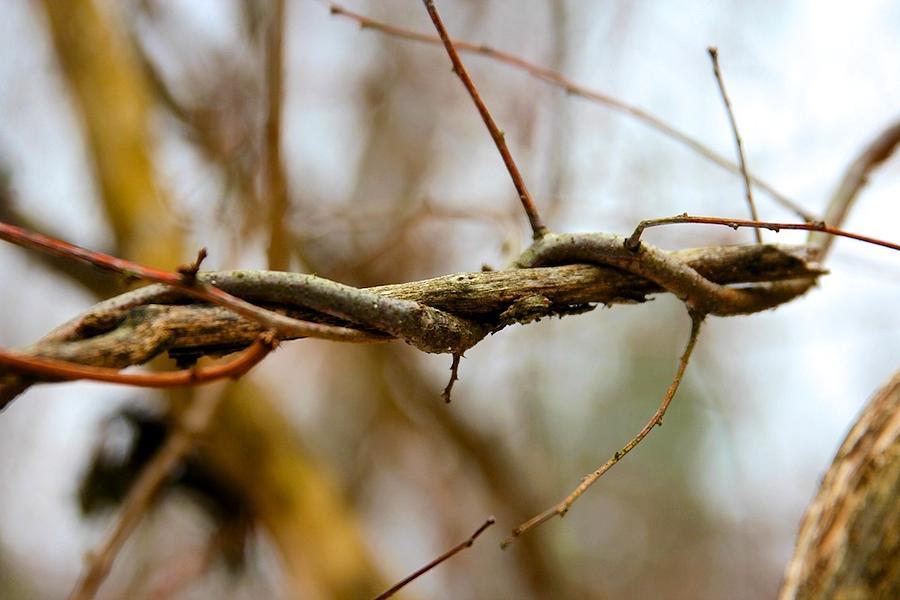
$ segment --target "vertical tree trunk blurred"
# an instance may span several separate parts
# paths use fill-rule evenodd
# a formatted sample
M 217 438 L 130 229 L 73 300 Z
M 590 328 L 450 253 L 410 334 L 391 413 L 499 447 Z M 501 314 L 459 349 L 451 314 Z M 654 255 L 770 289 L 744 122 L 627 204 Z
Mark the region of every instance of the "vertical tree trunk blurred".
M 72 89 L 75 108 L 84 121 L 84 133 L 99 185 L 102 202 L 118 247 L 115 252 L 134 261 L 170 269 L 185 260 L 186 243 L 168 199 L 154 172 L 150 126 L 152 98 L 134 50 L 122 33 L 125 27 L 103 9 L 117 7 L 115 3 L 96 4 L 91 0 L 44 0 L 50 31 L 64 77 Z M 311 461 L 299 440 L 267 397 L 243 382 L 231 388 L 203 448 L 212 468 L 222 472 L 241 490 L 258 522 L 264 526 L 280 553 L 292 597 L 340 598 L 373 595 L 386 586 L 373 568 L 356 521 L 333 482 L 320 466 Z M 174 394 L 169 396 L 172 411 L 180 410 Z

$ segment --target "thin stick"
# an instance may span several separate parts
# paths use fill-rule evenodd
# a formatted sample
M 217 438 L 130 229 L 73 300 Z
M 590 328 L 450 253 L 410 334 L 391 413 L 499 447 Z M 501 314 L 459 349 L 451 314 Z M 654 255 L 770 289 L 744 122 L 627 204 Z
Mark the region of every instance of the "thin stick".
M 605 106 L 615 111 L 629 115 L 662 134 L 686 146 L 707 160 L 732 173 L 740 174 L 739 167 L 696 139 L 670 125 L 653 114 L 603 93 L 578 84 L 556 71 L 530 62 L 518 56 L 481 44 L 454 39 L 453 43 L 458 50 L 473 53 L 522 71 L 544 82 L 562 89 L 567 93 Z M 442 40 L 438 37 L 394 26 L 351 11 L 339 5 L 328 2 L 332 14 L 353 20 L 365 29 L 371 29 L 393 37 L 433 45 L 442 45 Z M 777 190 L 772 185 L 757 177 L 752 177 L 753 185 L 765 192 L 778 203 L 806 221 L 815 221 L 817 217 Z
M 747 201 L 753 222 L 759 220 L 752 193 L 751 179 L 748 172 L 743 144 L 738 128 L 731 103 L 721 73 L 718 60 L 718 49 L 712 46 L 707 49 L 712 62 L 714 74 L 730 122 L 738 153 L 740 171 L 744 181 Z M 754 228 L 756 243 L 762 243 L 761 232 L 759 228 Z
M 462 82 L 472 99 L 490 133 L 511 177 L 531 226 L 534 239 L 539 239 L 548 233 L 548 229 L 543 222 L 531 196 L 510 152 L 506 143 L 504 133 L 499 129 L 477 90 L 462 62 L 432 0 L 422 0 L 441 39 L 453 65 L 453 70 Z
M 451 374 L 450 379 L 442 392 L 441 397 L 445 403 L 450 403 L 451 399 L 451 393 L 455 383 L 459 379 L 458 374 L 458 370 L 460 362 L 461 354 L 457 353 L 452 354 Z
M 678 369 L 657 410 L 640 431 L 605 463 L 597 469 L 583 478 L 580 484 L 561 502 L 517 527 L 512 532 L 501 544 L 501 549 L 504 549 L 514 542 L 516 538 L 556 516 L 564 516 L 579 497 L 602 476 L 643 440 L 655 426 L 662 426 L 662 420 L 680 385 L 698 336 L 705 315 L 691 312 L 692 325 L 689 339 L 680 359 Z
M 100 252 L 92 251 L 76 245 L 5 223 L 0 222 L 0 238 L 17 245 L 68 258 L 76 259 L 128 277 L 166 284 L 192 297 L 225 307 L 244 317 L 257 322 L 283 336 L 315 337 L 340 341 L 358 341 L 370 337 L 355 329 L 320 324 L 291 318 L 249 303 L 214 286 L 197 280 L 195 274 L 190 273 L 192 266 L 182 268 L 182 273 L 169 272 L 143 266 L 136 263 Z
M 409 583 L 453 556 L 465 549 L 472 546 L 476 538 L 489 527 L 495 523 L 495 518 L 491 516 L 465 541 L 446 552 L 408 576 L 375 598 L 375 600 L 383 600 L 393 595 L 398 591 Z
M 276 345 L 277 341 L 272 334 L 259 337 L 248 347 L 242 351 L 233 359 L 213 366 L 180 370 L 172 372 L 148 373 L 125 373 L 117 369 L 80 364 L 72 362 L 21 353 L 0 348 L 0 364 L 11 367 L 17 371 L 37 375 L 43 378 L 69 380 L 88 380 L 152 388 L 168 388 L 200 385 L 224 378 L 238 379 L 262 360 Z
M 815 232 L 821 232 L 833 236 L 844 237 L 900 251 L 900 244 L 890 242 L 846 231 L 829 226 L 822 222 L 804 223 L 788 223 L 757 221 L 700 216 L 690 216 L 686 213 L 677 216 L 641 221 L 624 245 L 630 249 L 635 250 L 639 245 L 642 232 L 648 228 L 664 225 L 688 223 L 699 224 L 724 225 L 736 229 L 743 227 L 762 228 L 777 232 L 781 230 L 801 230 Z
M 86 556 L 85 567 L 81 577 L 69 596 L 69 600 L 89 600 L 93 598 L 107 576 L 120 550 L 147 510 L 167 477 L 193 447 L 198 436 L 207 429 L 223 398 L 223 393 L 202 394 L 195 398 L 180 420 L 180 426 L 173 430 L 162 447 L 142 471 L 125 498 L 119 518 L 101 545 Z

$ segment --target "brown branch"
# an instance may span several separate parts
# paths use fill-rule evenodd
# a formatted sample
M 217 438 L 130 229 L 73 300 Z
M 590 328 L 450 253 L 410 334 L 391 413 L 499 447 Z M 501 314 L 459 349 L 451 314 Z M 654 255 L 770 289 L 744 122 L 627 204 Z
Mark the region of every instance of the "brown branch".
M 515 528 L 509 537 L 501 543 L 501 548 L 504 549 L 514 542 L 516 538 L 556 516 L 564 516 L 579 497 L 601 477 L 635 447 L 657 426 L 661 426 L 663 418 L 678 389 L 689 361 L 697 339 L 704 316 L 700 314 L 691 312 L 692 326 L 688 342 L 680 359 L 677 371 L 657 410 L 640 431 L 605 463 L 597 469 L 583 478 L 580 484 L 564 499 L 553 507 Z
M 421 568 L 417 570 L 375 598 L 375 600 L 383 600 L 392 596 L 398 591 L 417 578 L 434 568 L 461 551 L 472 546 L 477 537 L 489 527 L 495 523 L 495 518 L 491 516 L 466 540 L 438 557 Z
M 26 373 L 51 380 L 62 380 L 66 381 L 87 380 L 152 388 L 169 388 L 201 385 L 225 378 L 238 379 L 262 360 L 275 346 L 277 342 L 273 335 L 265 335 L 260 337 L 233 359 L 213 366 L 188 369 L 172 372 L 138 373 L 124 373 L 117 369 L 87 365 L 26 354 L 0 348 L 0 363 L 21 373 Z
M 272 10 L 270 29 L 267 40 L 266 57 L 266 80 L 267 110 L 264 141 L 265 156 L 264 179 L 269 212 L 269 244 L 267 252 L 269 270 L 288 270 L 290 260 L 290 235 L 286 226 L 286 221 L 289 205 L 287 184 L 281 150 L 281 137 L 283 105 L 285 0 L 275 0 Z
M 274 330 L 281 336 L 295 336 L 314 337 L 342 341 L 360 341 L 366 337 L 352 329 L 325 325 L 290 318 L 246 302 L 207 283 L 198 282 L 192 277 L 142 266 L 136 263 L 84 248 L 4 223 L 0 222 L 0 239 L 25 247 L 59 256 L 76 259 L 125 276 L 165 284 L 189 296 L 228 308 L 234 312 Z
M 739 160 L 740 171 L 744 181 L 747 201 L 753 221 L 760 221 L 753 198 L 751 179 L 747 168 L 745 154 L 742 141 L 734 114 L 732 105 L 729 98 L 720 69 L 718 58 L 718 48 L 709 46 L 708 51 L 713 67 L 714 74 L 729 120 L 735 141 Z M 756 243 L 762 243 L 760 228 L 754 228 Z
M 827 225 L 823 222 L 807 223 L 784 223 L 722 218 L 718 217 L 690 216 L 686 213 L 677 216 L 641 221 L 625 244 L 628 248 L 635 249 L 639 246 L 642 233 L 645 229 L 662 225 L 691 223 L 698 224 L 722 225 L 737 229 L 743 227 L 763 228 L 776 232 L 783 230 L 801 230 L 813 232 L 821 232 L 830 236 L 846 237 L 851 239 L 900 251 L 900 244 L 882 240 L 846 231 Z
M 219 406 L 224 395 L 220 392 L 213 392 L 206 394 L 199 394 L 192 402 L 180 419 L 180 426 L 173 429 L 165 443 L 142 471 L 125 498 L 119 517 L 105 539 L 98 548 L 87 555 L 84 571 L 69 596 L 69 600 L 89 600 L 93 598 L 107 576 L 121 548 L 148 509 L 169 475 L 193 447 L 197 438 L 207 429 Z
M 582 311 L 592 303 L 631 303 L 643 301 L 647 295 L 664 291 L 663 287 L 639 275 L 602 265 L 569 264 L 555 266 L 454 274 L 427 280 L 358 290 L 309 275 L 293 273 L 249 271 L 202 273 L 197 276 L 200 283 L 215 281 L 218 288 L 250 302 L 259 303 L 300 318 L 358 327 L 356 341 L 387 341 L 394 336 L 379 327 L 395 320 L 419 331 L 417 336 L 436 346 L 462 339 L 472 343 L 498 326 L 509 307 L 535 297 L 546 299 L 539 312 L 530 313 L 531 317 L 559 315 Z M 248 346 L 266 328 L 224 308 L 201 303 L 185 304 L 186 296 L 164 285 L 150 285 L 100 303 L 20 352 L 78 363 L 117 368 L 144 363 L 163 351 L 187 359 Z M 811 282 L 825 272 L 818 267 L 815 250 L 802 246 L 754 245 L 687 249 L 668 253 L 668 260 L 676 261 L 717 285 L 796 281 Z M 0 409 L 34 382 L 34 378 L 0 368 Z M 449 331 L 430 315 L 445 315 L 465 330 Z M 397 305 L 417 307 L 413 312 L 391 311 Z M 334 319 L 334 313 L 341 313 L 350 321 Z
M 480 96 L 473 82 L 461 60 L 432 0 L 422 0 L 446 50 L 453 65 L 453 70 L 461 80 L 472 99 L 492 137 L 515 186 L 521 203 L 530 223 L 534 239 L 540 239 L 549 231 L 543 222 L 532 198 L 509 150 L 505 140 L 505 134 L 500 130 Z
M 603 93 L 578 84 L 556 71 L 530 62 L 516 55 L 495 49 L 487 45 L 454 39 L 453 43 L 458 50 L 476 54 L 517 69 L 551 85 L 561 88 L 568 94 L 586 99 L 632 117 L 664 135 L 682 144 L 716 165 L 734 174 L 740 174 L 739 167 L 698 140 L 672 126 L 653 114 Z M 405 29 L 372 19 L 333 3 L 329 3 L 331 14 L 354 20 L 364 29 L 369 29 L 402 39 L 434 45 L 442 45 L 442 40 L 438 37 Z M 759 189 L 765 192 L 778 203 L 806 221 L 816 221 L 817 217 L 758 177 L 752 176 L 752 182 Z

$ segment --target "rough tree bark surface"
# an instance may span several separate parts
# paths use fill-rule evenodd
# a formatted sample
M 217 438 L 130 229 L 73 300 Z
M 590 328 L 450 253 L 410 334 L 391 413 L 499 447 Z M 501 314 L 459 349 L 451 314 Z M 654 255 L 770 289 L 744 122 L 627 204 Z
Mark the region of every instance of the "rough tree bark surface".
M 793 557 L 788 566 L 780 595 L 781 600 L 808 599 L 845 599 L 900 598 L 900 370 L 887 385 L 873 397 L 847 436 L 824 478 L 817 496 L 808 508 L 802 522 Z

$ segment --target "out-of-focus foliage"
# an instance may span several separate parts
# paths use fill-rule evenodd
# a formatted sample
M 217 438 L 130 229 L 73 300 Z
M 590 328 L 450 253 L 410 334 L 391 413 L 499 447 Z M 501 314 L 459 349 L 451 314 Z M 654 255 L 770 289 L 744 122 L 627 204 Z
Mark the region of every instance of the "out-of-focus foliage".
M 683 386 L 662 427 L 587 494 L 564 519 L 550 522 L 502 553 L 496 546 L 509 529 L 558 500 L 637 431 L 656 406 L 672 374 L 689 324 L 681 306 L 672 298 L 507 329 L 467 352 L 451 405 L 439 401 L 450 357 L 425 356 L 399 344 L 362 347 L 304 340 L 285 345 L 228 394 L 224 409 L 189 464 L 205 466 L 239 492 L 255 526 L 245 539 L 247 567 L 235 573 L 216 557 L 217 516 L 174 485 L 126 547 L 103 593 L 111 597 L 176 589 L 186 597 L 366 597 L 464 538 L 490 513 L 499 520 L 475 545 L 409 588 L 409 597 L 618 597 L 753 598 L 774 594 L 802 509 L 856 409 L 892 370 L 900 353 L 900 289 L 895 256 L 840 240 L 821 289 L 771 314 L 708 322 Z M 211 249 L 205 268 L 266 267 L 272 190 L 266 185 L 267 62 L 274 2 L 32 1 L 7 2 L 0 25 L 0 158 L 10 191 L 0 197 L 2 216 L 163 268 L 187 261 L 199 245 Z M 324 2 L 296 0 L 285 3 L 281 151 L 288 203 L 284 221 L 292 267 L 355 285 L 388 283 L 506 264 L 529 239 L 512 187 L 486 131 L 439 48 L 392 39 L 330 16 Z M 855 151 L 892 117 L 900 99 L 899 14 L 891 2 L 859 7 L 790 1 L 762 12 L 743 3 L 655 2 L 590 3 L 531 0 L 519 2 L 437 2 L 452 34 L 522 55 L 650 110 L 729 156 L 733 145 L 704 49 L 717 44 L 753 170 L 817 213 Z M 480 57 L 464 56 L 476 83 L 500 123 L 536 200 L 553 230 L 627 232 L 641 219 L 681 212 L 745 216 L 741 182 L 638 123 Z M 129 390 L 78 384 L 34 388 L 0 415 L 0 597 L 54 598 L 66 593 L 109 519 L 80 516 L 76 494 L 97 444 L 123 452 L 104 424 L 125 405 L 145 404 L 173 418 L 189 395 L 139 396 Z M 97 299 L 115 284 L 85 283 L 83 272 L 5 247 L 0 250 L 0 345 L 26 344 Z M 900 180 L 894 160 L 879 172 L 846 227 L 895 241 Z M 355 1 L 351 8 L 396 25 L 431 32 L 428 19 L 417 1 Z M 677 226 L 648 236 L 665 248 L 751 241 L 750 233 Z M 756 200 L 763 218 L 791 218 L 763 195 Z

